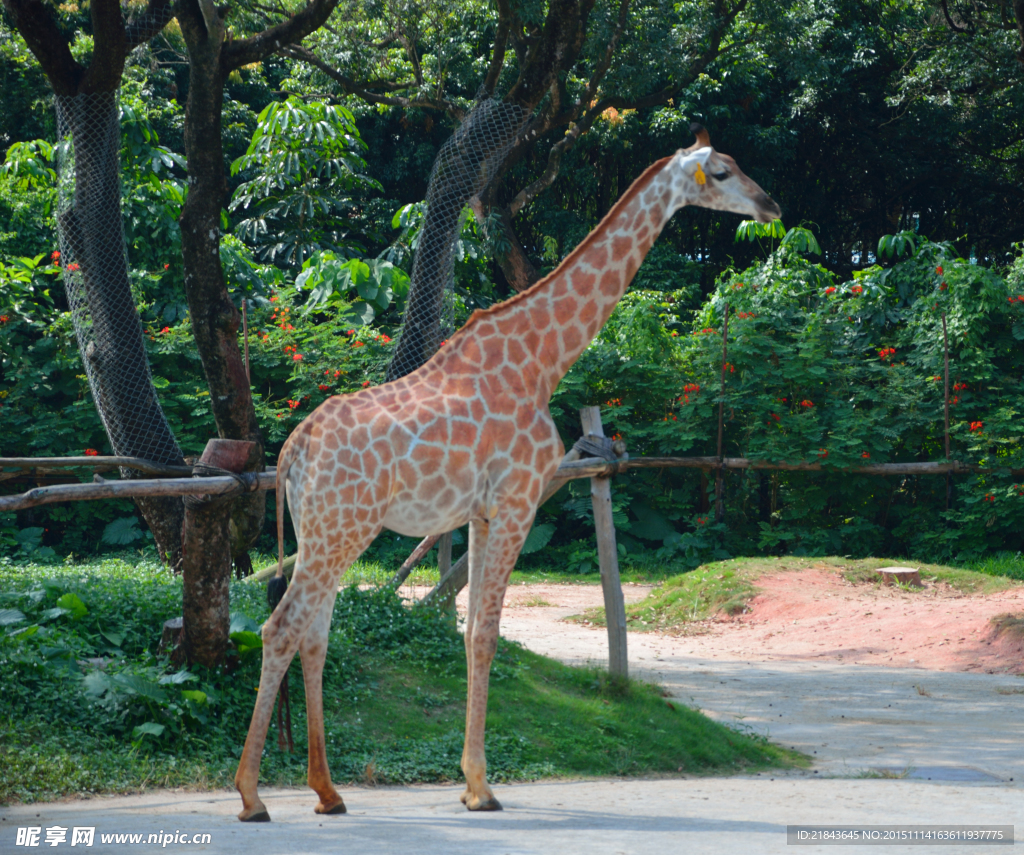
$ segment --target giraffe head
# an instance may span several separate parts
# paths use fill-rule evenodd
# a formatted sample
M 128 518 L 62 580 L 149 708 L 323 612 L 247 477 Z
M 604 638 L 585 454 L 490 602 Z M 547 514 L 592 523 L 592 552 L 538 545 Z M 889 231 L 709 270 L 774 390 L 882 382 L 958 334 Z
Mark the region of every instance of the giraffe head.
M 781 208 L 755 182 L 745 175 L 732 158 L 713 149 L 707 132 L 700 124 L 692 124 L 691 129 L 697 139 L 694 144 L 677 152 L 671 161 L 671 168 L 677 173 L 675 183 L 679 193 L 678 207 L 694 205 L 746 215 L 762 223 L 768 223 L 781 216 Z

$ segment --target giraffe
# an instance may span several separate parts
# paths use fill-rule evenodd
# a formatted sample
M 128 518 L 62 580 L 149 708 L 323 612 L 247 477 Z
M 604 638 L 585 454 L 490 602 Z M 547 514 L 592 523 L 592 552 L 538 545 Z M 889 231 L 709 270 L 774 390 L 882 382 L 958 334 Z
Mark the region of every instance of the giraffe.
M 584 241 L 552 273 L 521 294 L 473 315 L 435 356 L 415 372 L 380 386 L 326 400 L 295 429 L 282 448 L 277 467 L 277 513 L 280 562 L 285 497 L 293 517 L 299 547 L 292 582 L 263 628 L 263 666 L 258 695 L 235 782 L 243 800 L 242 821 L 269 821 L 268 813 L 257 792 L 260 759 L 279 684 L 296 651 L 300 653 L 306 690 L 309 747 L 308 784 L 318 794 L 317 814 L 345 813 L 345 804 L 332 783 L 327 762 L 323 722 L 322 677 L 332 613 L 341 575 L 383 529 L 419 538 L 469 525 L 469 604 L 464 637 L 467 660 L 467 714 L 462 767 L 467 785 L 460 799 L 470 811 L 502 809 L 486 780 L 484 734 L 489 675 L 508 578 L 531 526 L 543 489 L 557 469 L 565 451 L 547 406 L 556 385 L 611 314 L 664 225 L 677 209 L 690 204 L 748 215 L 765 224 L 780 215 L 780 208 L 726 155 L 714 151 L 705 130 L 695 125 L 696 143 L 651 165 L 635 182 Z

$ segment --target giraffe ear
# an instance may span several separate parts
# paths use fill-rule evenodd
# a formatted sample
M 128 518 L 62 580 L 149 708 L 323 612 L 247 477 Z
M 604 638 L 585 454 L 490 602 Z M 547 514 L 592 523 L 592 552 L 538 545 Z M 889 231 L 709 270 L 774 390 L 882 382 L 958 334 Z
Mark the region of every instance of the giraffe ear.
M 691 151 L 706 147 L 711 147 L 711 144 L 708 132 L 701 124 L 695 122 L 690 125 L 690 130 L 694 135 L 696 139 L 695 143 L 686 150 Z

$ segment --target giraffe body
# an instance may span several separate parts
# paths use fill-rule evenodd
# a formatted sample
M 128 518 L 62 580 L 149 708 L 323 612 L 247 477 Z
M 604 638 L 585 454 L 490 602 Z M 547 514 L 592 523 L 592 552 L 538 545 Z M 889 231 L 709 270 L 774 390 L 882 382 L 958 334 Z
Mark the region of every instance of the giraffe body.
M 713 152 L 702 129 L 696 145 L 652 165 L 632 186 L 597 227 L 554 271 L 527 291 L 489 309 L 478 311 L 425 366 L 399 380 L 324 402 L 291 434 L 279 456 L 277 482 L 279 540 L 286 494 L 299 544 L 292 584 L 263 628 L 264 656 L 260 690 L 235 782 L 244 802 L 240 820 L 269 819 L 257 792 L 259 763 L 278 685 L 297 649 L 302 657 L 309 732 L 309 784 L 320 796 L 317 813 L 344 812 L 344 804 L 330 780 L 324 741 L 321 679 L 333 606 L 342 574 L 384 528 L 418 538 L 469 525 L 469 605 L 465 634 L 468 678 L 466 736 L 462 765 L 468 785 L 461 799 L 472 810 L 501 809 L 485 779 L 484 730 L 490 664 L 495 652 L 503 600 L 510 573 L 532 524 L 539 499 L 565 451 L 547 406 L 558 382 L 607 320 L 665 223 L 679 206 L 694 204 L 746 214 L 766 223 L 780 214 L 777 205 L 726 156 Z

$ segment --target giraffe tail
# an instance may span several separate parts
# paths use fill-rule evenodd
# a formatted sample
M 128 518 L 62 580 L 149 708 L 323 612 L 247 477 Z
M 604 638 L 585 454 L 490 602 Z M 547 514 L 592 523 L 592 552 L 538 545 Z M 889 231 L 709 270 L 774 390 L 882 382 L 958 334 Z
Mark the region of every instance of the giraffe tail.
M 267 592 L 267 599 L 272 613 L 284 596 L 288 586 L 287 580 L 284 574 L 283 559 L 283 548 L 284 510 L 286 498 L 285 486 L 287 481 L 288 471 L 292 462 L 291 447 L 286 443 L 279 456 L 276 474 L 276 514 L 278 549 L 278 566 L 275 575 L 268 581 Z

